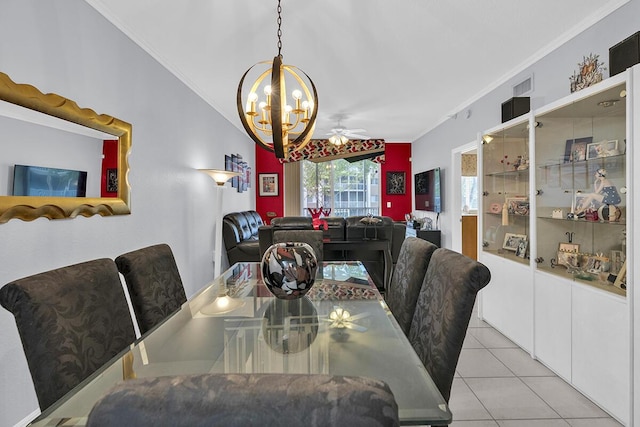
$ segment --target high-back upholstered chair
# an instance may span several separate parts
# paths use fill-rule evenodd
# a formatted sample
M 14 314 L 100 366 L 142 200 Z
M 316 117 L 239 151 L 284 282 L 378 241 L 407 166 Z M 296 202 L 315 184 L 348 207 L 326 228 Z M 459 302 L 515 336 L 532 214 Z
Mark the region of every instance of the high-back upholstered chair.
M 323 262 L 323 230 L 305 230 L 273 229 L 273 243 L 294 242 L 301 242 L 309 244 L 314 251 L 319 264 Z
M 381 381 L 368 378 L 322 375 L 280 374 L 206 374 L 201 375 L 148 378 L 126 381 L 118 384 L 95 404 L 89 416 L 87 426 L 112 427 L 127 425 L 138 426 L 225 426 L 262 427 L 281 426 L 304 427 L 347 426 L 351 427 L 388 426 L 399 426 L 397 403 L 388 385 Z
M 439 247 L 432 255 L 418 298 L 409 334 L 409 340 L 424 364 L 444 398 L 449 401 L 451 387 L 456 367 L 475 301 L 477 292 L 490 282 L 491 274 L 486 266 L 459 253 Z
M 145 333 L 181 307 L 186 301 L 185 292 L 173 254 L 169 246 L 165 244 L 159 244 L 140 249 L 118 256 L 115 260 L 118 269 L 125 279 L 141 334 Z
M 402 329 L 408 336 L 415 309 L 417 300 L 431 257 L 437 246 L 425 240 L 414 237 L 407 237 L 402 244 L 398 258 L 387 293 L 385 297 L 386 303 Z
M 128 306 L 115 263 L 110 259 L 99 259 L 65 267 L 20 279 L 6 285 L 0 289 L 0 304 L 14 315 L 41 410 L 47 408 L 134 341 L 135 334 Z

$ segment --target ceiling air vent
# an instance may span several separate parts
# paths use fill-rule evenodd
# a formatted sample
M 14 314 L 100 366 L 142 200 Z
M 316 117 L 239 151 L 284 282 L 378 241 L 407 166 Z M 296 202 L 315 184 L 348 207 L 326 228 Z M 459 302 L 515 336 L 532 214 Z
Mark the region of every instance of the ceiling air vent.
M 529 76 L 519 84 L 513 86 L 513 96 L 515 97 L 519 97 L 529 93 L 532 92 L 533 88 L 533 76 Z

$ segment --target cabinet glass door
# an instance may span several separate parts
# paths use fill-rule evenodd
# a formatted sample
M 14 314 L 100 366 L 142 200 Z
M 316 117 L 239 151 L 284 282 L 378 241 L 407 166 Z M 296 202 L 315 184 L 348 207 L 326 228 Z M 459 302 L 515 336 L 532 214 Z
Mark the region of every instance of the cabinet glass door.
M 482 249 L 485 253 L 489 253 L 524 263 L 528 263 L 529 253 L 529 148 L 529 121 L 524 120 L 507 127 L 489 132 L 483 136 L 482 147 L 483 156 Z
M 537 268 L 624 295 L 626 286 L 621 281 L 614 285 L 626 258 L 625 232 L 626 216 L 626 91 L 625 83 L 612 85 L 601 84 L 604 88 L 600 91 L 589 90 L 589 95 L 581 98 L 577 94 L 572 102 L 537 116 L 535 132 L 536 198 Z

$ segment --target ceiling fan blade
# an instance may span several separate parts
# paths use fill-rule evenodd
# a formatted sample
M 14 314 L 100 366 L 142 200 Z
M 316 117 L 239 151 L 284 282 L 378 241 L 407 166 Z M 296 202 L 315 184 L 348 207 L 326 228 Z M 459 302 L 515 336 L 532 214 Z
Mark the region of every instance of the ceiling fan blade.
M 351 133 L 360 134 L 368 132 L 364 129 L 346 129 L 347 134 L 348 133 Z
M 369 136 L 356 134 L 351 133 L 347 133 L 344 135 L 348 137 L 351 139 L 356 139 L 367 140 L 371 139 Z

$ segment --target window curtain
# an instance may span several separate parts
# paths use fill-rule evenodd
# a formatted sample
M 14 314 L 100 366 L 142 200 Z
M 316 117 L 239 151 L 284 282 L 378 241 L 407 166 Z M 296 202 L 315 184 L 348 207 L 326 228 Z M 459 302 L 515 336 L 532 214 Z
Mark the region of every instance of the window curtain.
M 302 150 L 289 153 L 287 157 L 280 160 L 283 164 L 304 160 L 308 160 L 316 162 L 321 162 L 343 158 L 348 160 L 352 158 L 359 160 L 363 158 L 368 158 L 377 163 L 384 163 L 385 159 L 385 143 L 384 139 L 355 140 L 351 140 L 346 144 L 339 146 L 332 144 L 326 139 L 311 139 L 307 145 Z

